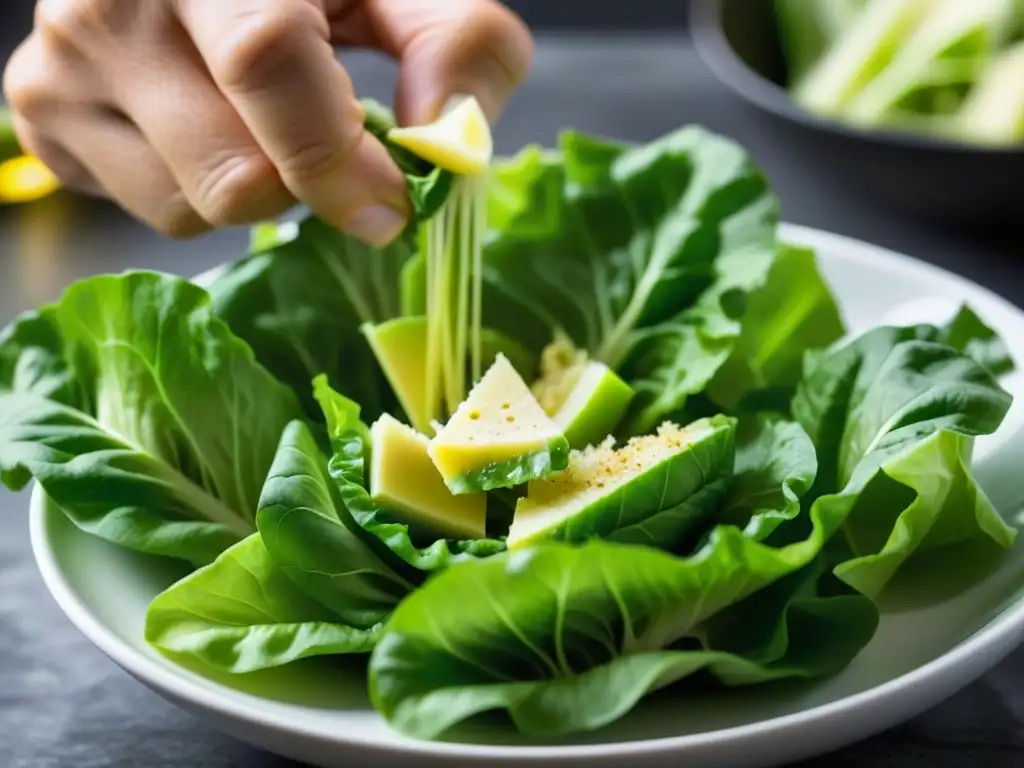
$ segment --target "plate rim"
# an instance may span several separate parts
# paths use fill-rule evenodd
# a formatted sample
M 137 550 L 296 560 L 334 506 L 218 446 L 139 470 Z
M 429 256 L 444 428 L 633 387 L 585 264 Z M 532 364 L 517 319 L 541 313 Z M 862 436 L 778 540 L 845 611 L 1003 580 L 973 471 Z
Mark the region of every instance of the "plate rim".
M 953 678 L 956 690 L 981 676 L 1011 653 L 1024 639 L 1024 597 L 1016 601 L 966 639 L 930 661 L 874 687 L 826 703 L 759 721 L 693 734 L 597 744 L 538 746 L 517 746 L 410 740 L 397 732 L 392 742 L 361 736 L 358 732 L 330 733 L 232 699 L 216 682 L 209 689 L 185 674 L 162 666 L 123 640 L 88 609 L 66 576 L 47 537 L 47 506 L 38 485 L 32 485 L 29 527 L 31 551 L 47 590 L 70 621 L 93 645 L 140 682 L 180 704 L 256 726 L 288 738 L 299 737 L 345 748 L 366 749 L 401 757 L 428 755 L 436 757 L 495 759 L 507 761 L 564 760 L 658 757 L 691 750 L 714 749 L 806 728 L 825 725 L 853 714 L 872 723 L 872 734 L 897 723 L 870 717 L 873 707 L 892 699 L 900 702 L 901 717 L 911 717 L 939 701 L 912 695 L 915 691 Z M 798 224 L 780 223 L 780 238 L 806 247 L 856 253 L 858 259 L 881 271 L 912 271 L 947 280 L 953 278 L 1002 311 L 1024 318 L 1024 311 L 995 292 L 967 278 L 926 261 L 851 237 Z M 224 266 L 220 265 L 193 279 L 204 285 Z M 863 732 L 845 741 L 846 745 L 871 735 Z M 833 746 L 843 746 L 837 738 Z

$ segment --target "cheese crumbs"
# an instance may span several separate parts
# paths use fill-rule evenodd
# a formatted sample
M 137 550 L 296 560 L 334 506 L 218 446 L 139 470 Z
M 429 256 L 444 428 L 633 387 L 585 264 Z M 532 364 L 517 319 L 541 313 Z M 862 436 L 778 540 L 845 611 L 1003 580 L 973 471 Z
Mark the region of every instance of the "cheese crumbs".
M 602 493 L 624 484 L 688 446 L 694 441 L 693 431 L 670 422 L 665 422 L 658 427 L 656 434 L 635 437 L 619 448 L 614 447 L 614 438 L 609 436 L 599 445 L 572 452 L 569 466 L 565 471 L 541 480 L 530 483 L 529 498 L 538 505 L 556 503 L 563 497 L 576 497 Z

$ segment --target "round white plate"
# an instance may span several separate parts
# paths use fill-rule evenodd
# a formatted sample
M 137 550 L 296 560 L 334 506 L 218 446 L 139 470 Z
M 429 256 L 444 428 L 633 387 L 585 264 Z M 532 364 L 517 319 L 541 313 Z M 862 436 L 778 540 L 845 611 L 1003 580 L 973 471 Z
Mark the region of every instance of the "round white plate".
M 567 742 L 529 743 L 498 719 L 461 727 L 444 742 L 415 742 L 393 733 L 368 705 L 362 663 L 352 660 L 321 660 L 239 678 L 213 680 L 173 664 L 145 646 L 142 630 L 147 602 L 178 575 L 174 567 L 113 546 L 77 530 L 37 492 L 33 495 L 31 534 L 36 559 L 51 593 L 76 626 L 115 662 L 162 696 L 208 719 L 213 725 L 242 740 L 283 755 L 330 768 L 363 764 L 383 759 L 436 767 L 541 764 L 602 766 L 701 765 L 770 766 L 835 749 L 888 728 L 935 705 L 992 667 L 1024 640 L 1024 540 L 984 580 L 938 604 L 923 606 L 906 595 L 887 601 L 878 635 L 848 669 L 836 677 L 811 684 L 785 684 L 688 698 L 668 690 L 650 698 L 614 726 Z M 1020 366 L 1024 361 L 1024 313 L 992 293 L 933 266 L 845 238 L 795 226 L 784 227 L 786 239 L 816 248 L 827 279 L 836 292 L 851 330 L 858 331 L 883 322 L 943 321 L 965 300 L 1008 341 Z M 1024 377 L 1014 374 L 1004 383 L 1018 398 L 999 435 L 978 441 L 976 474 L 997 505 L 1011 521 L 1024 504 L 1024 487 L 1014 455 L 1024 444 Z

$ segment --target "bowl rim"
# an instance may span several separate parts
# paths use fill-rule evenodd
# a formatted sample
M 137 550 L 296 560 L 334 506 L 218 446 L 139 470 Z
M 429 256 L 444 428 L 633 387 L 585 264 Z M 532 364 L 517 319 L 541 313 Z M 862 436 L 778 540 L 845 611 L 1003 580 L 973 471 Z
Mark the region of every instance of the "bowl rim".
M 936 691 L 952 693 L 988 671 L 1024 641 L 1024 597 L 1012 603 L 962 641 L 930 661 L 874 687 L 835 700 L 765 720 L 693 734 L 599 744 L 543 746 L 516 746 L 410 740 L 400 735 L 386 742 L 355 732 L 329 735 L 314 726 L 245 704 L 213 682 L 206 686 L 198 675 L 164 665 L 133 647 L 93 614 L 67 578 L 47 534 L 48 507 L 38 485 L 33 485 L 29 526 L 32 552 L 46 587 L 71 622 L 110 659 L 165 698 L 221 719 L 229 718 L 289 739 L 297 737 L 333 748 L 369 749 L 383 757 L 408 758 L 416 755 L 457 759 L 517 762 L 678 756 L 684 750 L 715 749 L 737 744 L 756 748 L 760 738 L 797 739 L 810 727 L 815 729 L 846 720 L 852 713 L 871 725 L 853 736 L 836 739 L 828 749 L 841 747 L 890 727 L 937 704 Z M 855 251 L 859 259 L 889 270 L 907 270 L 948 278 L 954 273 L 932 264 L 871 243 L 806 226 L 783 223 L 779 233 L 815 248 Z M 991 290 L 955 274 L 974 295 L 1002 311 L 1024 316 L 1024 311 Z M 195 279 L 208 281 L 216 268 Z M 900 718 L 882 715 L 896 710 Z M 798 757 L 816 754 L 809 750 Z
M 722 21 L 725 0 L 692 0 L 690 11 L 690 38 L 699 56 L 719 81 L 747 101 L 776 116 L 818 130 L 865 142 L 887 144 L 897 148 L 936 151 L 1002 158 L 1024 156 L 1024 144 L 1007 146 L 976 144 L 920 133 L 889 128 L 864 128 L 832 118 L 820 116 L 802 108 L 794 101 L 786 89 L 750 67 L 736 52 L 725 34 Z

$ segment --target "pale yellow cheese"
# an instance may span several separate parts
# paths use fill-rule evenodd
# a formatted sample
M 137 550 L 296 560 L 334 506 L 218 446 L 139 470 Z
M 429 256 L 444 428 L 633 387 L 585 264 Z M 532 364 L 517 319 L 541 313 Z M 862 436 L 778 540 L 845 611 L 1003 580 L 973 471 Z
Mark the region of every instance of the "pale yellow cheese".
M 486 534 L 486 493 L 455 495 L 451 493 L 428 455 L 428 438 L 390 416 L 385 414 L 372 425 L 371 434 L 373 443 L 370 476 L 371 497 L 375 504 L 405 518 L 407 522 L 421 525 L 446 537 L 459 538 L 484 538 Z
M 552 441 L 562 438 L 562 432 L 540 405 L 525 383 L 505 356 L 499 353 L 493 364 L 430 444 L 430 456 L 444 477 L 455 477 L 477 467 L 515 459 L 529 453 L 546 450 Z
M 427 319 L 421 316 L 397 318 L 378 325 L 364 324 L 361 329 L 410 421 L 417 431 L 427 433 L 431 428 L 432 407 L 428 401 L 427 382 Z
M 705 436 L 707 432 L 705 425 L 682 427 L 666 421 L 657 429 L 657 434 L 634 437 L 618 449 L 614 448 L 614 438 L 608 437 L 603 444 L 572 452 L 567 471 L 529 483 L 527 496 L 518 500 L 512 525 L 507 539 L 509 548 L 516 548 L 543 537 L 544 532 L 635 479 Z

